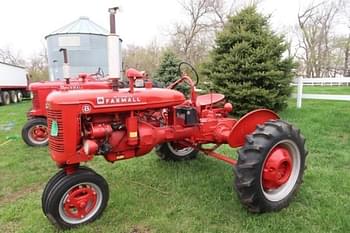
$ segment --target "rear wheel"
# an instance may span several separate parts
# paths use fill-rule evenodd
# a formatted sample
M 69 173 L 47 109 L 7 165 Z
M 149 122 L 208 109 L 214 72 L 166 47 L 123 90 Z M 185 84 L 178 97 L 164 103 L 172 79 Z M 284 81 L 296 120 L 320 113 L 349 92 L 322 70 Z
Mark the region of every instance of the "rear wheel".
M 17 91 L 16 93 L 18 102 L 22 102 L 23 98 L 23 95 L 21 91 Z
M 2 103 L 3 105 L 7 105 L 10 104 L 11 100 L 10 99 L 10 95 L 8 91 L 4 91 L 1 93 Z
M 18 101 L 17 95 L 16 91 L 10 91 L 10 101 L 13 103 L 17 103 Z
M 169 143 L 164 143 L 156 146 L 156 153 L 161 159 L 166 160 L 170 160 L 177 161 L 184 160 L 193 159 L 197 156 L 198 152 L 198 151 L 191 147 L 185 147 L 178 143 L 174 142 L 167 142 Z
M 298 129 L 283 121 L 279 120 L 275 121 L 270 121 L 258 127 L 251 135 L 247 136 L 245 145 L 238 151 L 239 155 L 238 162 L 234 169 L 236 177 L 234 185 L 238 193 L 241 203 L 252 212 L 262 212 L 277 211 L 288 206 L 291 200 L 297 192 L 301 184 L 305 166 L 305 158 L 307 154 L 305 147 L 305 140 Z
M 47 146 L 48 144 L 48 133 L 47 122 L 45 118 L 40 118 L 36 117 L 29 120 L 27 122 L 23 127 L 22 130 L 22 138 L 27 145 L 35 147 L 38 146 Z
M 51 189 L 46 199 L 44 204 L 47 216 L 50 221 L 61 229 L 67 229 L 91 222 L 100 217 L 106 206 L 109 198 L 109 189 L 106 180 L 101 176 L 93 172 L 77 172 L 71 175 L 67 175 L 57 181 Z

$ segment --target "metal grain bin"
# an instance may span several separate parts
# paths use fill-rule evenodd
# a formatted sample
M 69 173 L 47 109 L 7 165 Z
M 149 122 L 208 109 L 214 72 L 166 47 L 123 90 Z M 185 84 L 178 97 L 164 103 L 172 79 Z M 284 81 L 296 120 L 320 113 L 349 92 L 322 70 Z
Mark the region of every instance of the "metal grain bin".
M 80 73 L 96 73 L 99 67 L 103 70 L 104 74 L 108 74 L 107 36 L 109 33 L 107 30 L 93 22 L 87 17 L 80 17 L 79 19 L 53 32 L 45 37 L 47 41 L 48 51 L 48 57 L 50 80 L 61 80 L 66 77 L 63 77 L 63 55 L 59 50 L 63 48 L 67 49 L 68 55 L 69 71 L 70 77 L 76 76 Z

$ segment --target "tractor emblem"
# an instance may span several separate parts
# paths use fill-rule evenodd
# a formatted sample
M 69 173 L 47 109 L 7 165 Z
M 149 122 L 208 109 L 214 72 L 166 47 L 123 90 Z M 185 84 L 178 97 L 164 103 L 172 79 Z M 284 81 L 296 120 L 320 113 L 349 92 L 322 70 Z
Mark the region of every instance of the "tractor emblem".
M 82 106 L 82 111 L 83 113 L 87 113 L 91 112 L 91 106 L 88 104 L 86 104 Z

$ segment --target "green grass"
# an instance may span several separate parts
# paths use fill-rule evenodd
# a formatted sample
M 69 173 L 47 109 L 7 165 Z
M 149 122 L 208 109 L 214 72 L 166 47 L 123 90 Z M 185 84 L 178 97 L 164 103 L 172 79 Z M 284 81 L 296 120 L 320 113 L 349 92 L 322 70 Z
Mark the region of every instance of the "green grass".
M 350 95 L 350 86 L 303 86 L 303 93 L 312 94 L 333 94 L 346 95 Z M 297 93 L 297 87 L 293 87 L 293 92 L 296 93 Z
M 259 215 L 248 213 L 240 204 L 232 187 L 233 175 L 232 168 L 227 164 L 201 155 L 197 160 L 177 163 L 160 161 L 154 153 L 135 159 L 109 164 L 101 158 L 96 158 L 88 164 L 107 179 L 110 186 L 110 200 L 107 208 L 101 218 L 93 223 L 68 232 L 159 232 L 163 233 L 180 232 L 260 232 L 349 232 L 350 224 L 350 102 L 344 102 L 303 100 L 303 109 L 295 109 L 295 100 L 291 100 L 289 108 L 281 113 L 282 118 L 298 126 L 306 137 L 309 154 L 307 161 L 308 167 L 300 191 L 289 207 L 279 212 Z M 19 139 L 6 142 L 6 137 L 20 135 L 21 126 L 26 122 L 25 112 L 31 106 L 28 102 L 0 108 L 0 232 L 53 232 L 57 231 L 42 214 L 40 201 L 41 193 L 46 182 L 57 170 L 46 148 L 30 148 Z M 234 157 L 235 151 L 226 147 L 221 150 Z

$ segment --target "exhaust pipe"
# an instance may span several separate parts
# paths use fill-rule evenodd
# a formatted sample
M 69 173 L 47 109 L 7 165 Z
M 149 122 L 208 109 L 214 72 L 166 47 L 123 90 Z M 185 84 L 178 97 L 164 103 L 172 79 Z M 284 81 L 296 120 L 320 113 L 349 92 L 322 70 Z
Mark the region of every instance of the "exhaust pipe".
M 63 77 L 64 79 L 68 79 L 70 75 L 70 68 L 68 62 L 68 57 L 67 50 L 66 48 L 65 48 L 58 49 L 60 50 L 58 51 L 63 53 Z
M 121 66 L 120 68 L 121 59 L 120 55 L 121 53 L 119 44 L 120 40 L 118 35 L 116 35 L 116 28 L 115 15 L 119 8 L 120 7 L 114 7 L 108 9 L 110 16 L 110 33 L 108 36 L 108 67 L 109 77 L 112 78 L 116 78 L 120 79 L 120 78 Z

